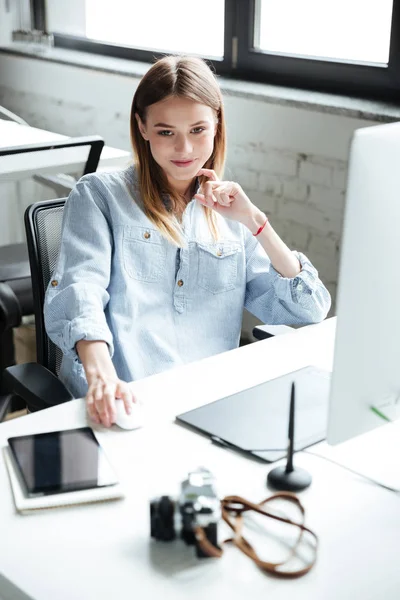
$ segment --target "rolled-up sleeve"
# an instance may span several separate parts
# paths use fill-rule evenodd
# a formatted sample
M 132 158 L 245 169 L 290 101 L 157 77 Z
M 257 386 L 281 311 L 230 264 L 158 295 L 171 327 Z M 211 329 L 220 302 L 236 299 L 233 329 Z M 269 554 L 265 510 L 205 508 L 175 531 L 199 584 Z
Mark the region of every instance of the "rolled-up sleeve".
M 287 278 L 282 276 L 274 269 L 268 256 L 257 240 L 252 239 L 247 242 L 246 257 L 247 281 L 246 285 L 245 308 L 265 323 L 272 324 L 286 324 L 290 325 L 318 323 L 326 317 L 331 305 L 330 294 L 320 279 L 317 271 L 306 256 L 299 252 L 293 251 L 301 264 L 301 272 L 295 278 Z
M 99 183 L 89 175 L 80 180 L 66 201 L 63 215 L 62 238 L 58 259 L 46 292 L 44 307 L 45 326 L 48 336 L 62 351 L 67 356 L 78 359 L 74 345 L 80 340 L 101 340 L 107 343 L 112 357 L 113 351 L 112 335 L 108 326 L 104 310 L 109 300 L 108 287 L 110 279 L 110 271 L 112 252 L 112 237 L 107 216 L 107 207 Z

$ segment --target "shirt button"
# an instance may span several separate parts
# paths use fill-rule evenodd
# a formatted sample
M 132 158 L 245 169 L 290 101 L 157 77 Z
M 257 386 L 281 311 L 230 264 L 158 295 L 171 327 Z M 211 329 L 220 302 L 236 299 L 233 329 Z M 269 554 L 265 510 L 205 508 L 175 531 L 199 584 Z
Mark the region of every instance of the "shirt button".
M 217 256 L 221 257 L 223 253 L 221 250 L 218 250 L 216 254 L 217 254 Z
M 56 280 L 52 280 L 51 282 L 51 286 L 54 287 L 56 287 L 58 285 L 58 281 Z
M 183 280 L 179 279 L 181 280 L 178 280 L 177 285 L 180 287 L 182 287 L 184 284 Z
M 300 290 L 300 293 L 303 289 L 303 284 L 300 283 L 297 288 L 299 292 Z
M 146 231 L 143 235 L 143 236 L 145 239 L 149 239 L 151 236 L 150 232 Z

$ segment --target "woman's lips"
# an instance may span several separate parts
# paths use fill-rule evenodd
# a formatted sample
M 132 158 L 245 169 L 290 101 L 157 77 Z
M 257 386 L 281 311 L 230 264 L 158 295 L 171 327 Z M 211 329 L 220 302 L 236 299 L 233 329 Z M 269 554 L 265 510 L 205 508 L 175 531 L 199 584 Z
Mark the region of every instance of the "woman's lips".
M 171 162 L 175 165 L 179 167 L 187 167 L 192 165 L 195 161 L 195 159 L 191 159 L 189 160 L 172 160 Z

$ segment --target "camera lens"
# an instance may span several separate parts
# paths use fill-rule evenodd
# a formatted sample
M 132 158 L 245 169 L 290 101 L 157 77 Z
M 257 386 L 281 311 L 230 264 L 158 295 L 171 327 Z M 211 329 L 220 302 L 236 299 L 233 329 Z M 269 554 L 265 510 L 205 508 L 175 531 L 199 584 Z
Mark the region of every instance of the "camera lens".
M 158 500 L 152 501 L 150 505 L 151 529 L 151 537 L 163 541 L 170 541 L 176 538 L 174 523 L 174 502 L 167 496 L 163 496 Z

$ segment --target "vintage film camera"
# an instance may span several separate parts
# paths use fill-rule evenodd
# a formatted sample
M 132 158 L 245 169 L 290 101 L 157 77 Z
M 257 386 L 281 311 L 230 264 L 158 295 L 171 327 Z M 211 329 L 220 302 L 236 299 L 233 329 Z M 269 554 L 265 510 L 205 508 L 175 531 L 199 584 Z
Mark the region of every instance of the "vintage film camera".
M 208 541 L 217 549 L 217 524 L 221 517 L 221 505 L 214 486 L 214 479 L 210 471 L 204 468 L 199 468 L 189 473 L 187 479 L 182 482 L 180 494 L 177 500 L 167 496 L 163 496 L 152 500 L 150 506 L 151 530 L 151 536 L 157 540 L 172 541 L 176 536 L 176 532 L 180 531 L 182 539 L 189 545 L 195 545 L 198 558 L 212 556 L 201 547 L 196 536 L 196 528 L 202 528 Z

